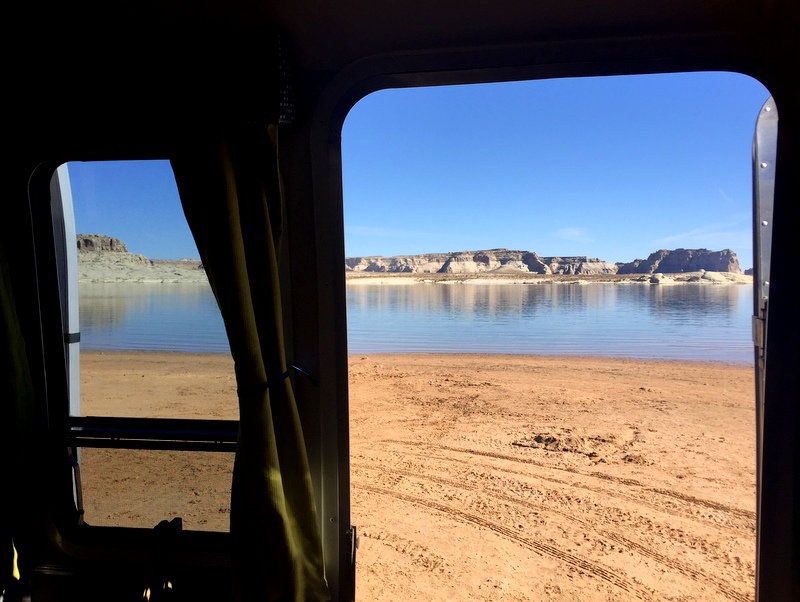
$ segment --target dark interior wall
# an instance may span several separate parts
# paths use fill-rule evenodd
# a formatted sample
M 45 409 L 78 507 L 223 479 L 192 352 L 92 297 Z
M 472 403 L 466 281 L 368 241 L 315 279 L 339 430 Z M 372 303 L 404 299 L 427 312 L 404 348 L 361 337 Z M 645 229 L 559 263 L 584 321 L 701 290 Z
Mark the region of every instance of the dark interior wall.
M 789 28 L 776 20 L 787 13 L 775 11 L 771 29 L 757 13 L 747 26 L 742 18 L 737 27 L 704 31 L 702 26 L 679 33 L 632 34 L 628 29 L 614 36 L 519 41 L 515 44 L 451 49 L 423 49 L 365 57 L 333 75 L 325 71 L 303 72 L 299 109 L 313 114 L 309 144 L 306 149 L 313 174 L 311 181 L 312 209 L 317 230 L 315 252 L 320 294 L 343 295 L 342 281 L 328 279 L 344 262 L 341 232 L 341 158 L 338 152 L 341 127 L 348 110 L 367 93 L 385 88 L 527 79 L 687 71 L 736 71 L 758 78 L 774 94 L 781 116 L 781 139 L 778 160 L 779 165 L 773 250 L 772 296 L 769 330 L 768 404 L 765 414 L 764 489 L 761 496 L 759 600 L 791 599 L 799 595 L 800 555 L 796 547 L 800 532 L 798 504 L 798 391 L 797 367 L 800 361 L 796 342 L 800 334 L 791 281 L 792 232 L 800 226 L 794 197 L 798 188 L 794 166 L 798 162 L 796 114 L 798 107 L 797 84 L 793 73 L 800 72 Z M 333 315 L 319 321 L 319 353 L 323 371 L 333 375 L 337 384 L 332 393 L 339 396 L 343 408 L 346 401 L 346 366 L 337 342 L 346 338 L 342 308 L 333 307 Z M 299 249 L 293 256 L 298 265 L 313 258 Z
M 82 6 L 29 12 L 5 82 L 9 103 L 11 156 L 4 165 L 12 185 L 0 231 L 4 242 L 16 249 L 13 266 L 37 374 L 43 375 L 34 245 L 28 201 L 29 176 L 41 162 L 99 159 L 164 158 L 182 134 L 229 121 L 269 120 L 273 115 L 275 89 L 262 74 L 275 72 L 271 41 L 277 26 L 285 34 L 293 51 L 298 120 L 282 132 L 281 144 L 288 209 L 290 268 L 285 276 L 291 292 L 287 309 L 293 359 L 319 377 L 319 388 L 298 379 L 298 395 L 318 484 L 327 471 L 347 468 L 347 370 L 344 296 L 340 132 L 348 110 L 364 95 L 382 88 L 559 77 L 707 70 L 739 71 L 757 78 L 774 94 L 781 117 L 772 262 L 768 381 L 760 549 L 760 600 L 791 600 L 800 577 L 800 511 L 798 507 L 798 341 L 800 337 L 792 277 L 794 241 L 798 228 L 798 143 L 799 3 L 795 0 L 714 0 L 569 2 L 514 0 L 374 3 L 366 0 L 270 2 L 144 2 L 117 14 Z M 342 559 L 348 548 L 345 532 L 349 518 L 348 475 L 341 469 L 336 482 L 316 491 L 326 537 Z M 331 580 L 346 591 L 349 577 L 347 569 L 331 559 Z

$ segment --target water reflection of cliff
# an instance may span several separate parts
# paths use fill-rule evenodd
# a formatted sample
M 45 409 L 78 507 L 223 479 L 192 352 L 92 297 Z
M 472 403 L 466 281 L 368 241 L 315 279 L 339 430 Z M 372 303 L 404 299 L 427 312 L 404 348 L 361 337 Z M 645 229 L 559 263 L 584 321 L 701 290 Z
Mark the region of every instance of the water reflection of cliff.
M 385 285 L 347 283 L 348 345 L 352 353 L 403 352 L 483 352 L 537 354 L 572 354 L 751 361 L 750 321 L 753 289 L 745 285 L 723 285 L 553 284 L 531 285 L 423 284 Z M 87 284 L 80 287 L 82 347 L 89 349 L 124 349 L 229 352 L 221 316 L 207 284 Z
M 749 358 L 749 311 L 751 288 L 744 286 L 686 285 L 664 286 L 603 284 L 483 285 L 446 284 L 378 285 L 348 283 L 348 325 L 351 350 L 355 352 L 400 351 L 443 352 L 447 351 L 529 353 L 559 353 L 661 357 L 692 356 L 686 347 L 694 346 L 704 358 L 727 347 L 717 359 Z
M 730 286 L 698 285 L 689 284 L 683 285 L 651 286 L 648 290 L 652 298 L 651 304 L 654 310 L 665 313 L 687 313 L 697 318 L 705 319 L 710 318 L 719 318 L 735 314 L 743 294 L 747 296 L 752 296 L 752 288 L 742 285 Z
M 117 327 L 121 326 L 131 314 L 149 312 L 155 306 L 164 304 L 164 299 L 167 294 L 171 302 L 188 309 L 195 305 L 197 295 L 204 295 L 211 292 L 209 285 L 190 283 L 182 284 L 102 283 L 80 283 L 79 288 L 79 297 L 80 319 L 82 329 Z
M 79 284 L 79 310 L 81 330 L 84 336 L 96 329 L 117 328 L 124 323 L 128 314 L 129 307 L 134 311 L 137 304 L 141 307 L 147 304 L 147 298 L 143 295 L 134 295 L 127 292 L 131 285 L 102 284 Z
M 687 285 L 661 286 L 602 284 L 583 285 L 567 284 L 520 285 L 469 285 L 457 284 L 379 285 L 348 283 L 348 307 L 364 311 L 373 310 L 424 313 L 503 315 L 535 315 L 544 310 L 561 309 L 565 310 L 606 309 L 613 308 L 672 313 L 690 312 L 696 315 L 709 316 L 736 311 L 743 292 L 750 295 L 748 286 Z
M 215 351 L 227 351 L 227 341 L 218 308 L 207 283 L 135 284 L 113 283 L 109 284 L 88 283 L 79 285 L 79 307 L 82 346 L 86 348 L 123 349 L 161 349 Z

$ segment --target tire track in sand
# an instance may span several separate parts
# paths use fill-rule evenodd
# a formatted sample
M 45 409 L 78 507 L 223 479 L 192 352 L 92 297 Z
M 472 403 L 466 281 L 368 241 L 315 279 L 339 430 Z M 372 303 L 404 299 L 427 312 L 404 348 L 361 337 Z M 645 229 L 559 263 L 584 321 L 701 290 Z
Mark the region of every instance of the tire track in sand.
M 421 446 L 475 456 L 488 457 L 521 464 L 532 465 L 549 470 L 562 471 L 585 477 L 591 477 L 640 489 L 644 491 L 668 497 L 687 503 L 701 506 L 736 516 L 754 523 L 756 519 L 755 512 L 728 506 L 724 504 L 660 488 L 650 487 L 637 480 L 611 476 L 597 471 L 589 472 L 583 472 L 577 469 L 566 467 L 556 467 L 543 463 L 497 452 L 488 452 L 448 446 L 442 446 L 397 440 L 384 440 L 383 443 L 393 443 L 417 448 Z
M 558 515 L 573 523 L 589 530 L 594 530 L 597 534 L 664 565 L 686 577 L 695 581 L 712 584 L 727 598 L 741 602 L 752 602 L 752 597 L 734 589 L 725 581 L 694 568 L 616 533 L 596 528 L 592 522 L 584 520 L 566 512 L 514 497 L 492 488 L 484 488 L 450 479 L 399 468 L 392 468 L 393 475 L 400 475 L 435 483 L 463 491 L 480 492 L 485 493 L 496 499 L 511 503 L 524 508 L 547 512 Z M 383 470 L 381 466 L 370 466 L 362 465 L 363 469 Z M 361 488 L 369 489 L 369 486 L 357 485 Z
M 754 520 L 748 521 L 750 524 L 738 527 L 721 523 L 707 518 L 703 515 L 698 516 L 690 511 L 657 503 L 646 497 L 628 494 L 616 489 L 611 492 L 607 489 L 582 483 L 577 483 L 542 474 L 536 474 L 523 470 L 515 470 L 511 468 L 499 468 L 491 464 L 485 464 L 461 458 L 438 456 L 440 460 L 446 457 L 449 462 L 462 464 L 473 469 L 483 469 L 496 472 L 499 470 L 503 475 L 517 475 L 559 485 L 575 490 L 583 490 L 601 494 L 608 497 L 624 499 L 653 509 L 658 512 L 667 513 L 671 516 L 681 516 L 690 520 L 701 522 L 721 531 L 727 532 L 735 536 L 754 535 L 755 529 Z M 405 453 L 410 456 L 425 458 L 431 458 L 430 454 L 423 454 L 413 450 Z M 533 465 L 539 468 L 547 469 L 551 468 L 544 464 L 533 462 L 526 462 L 522 464 L 528 466 Z M 567 471 L 571 474 L 582 475 L 579 471 Z M 552 467 L 553 470 L 563 470 L 557 467 Z
M 363 490 L 401 500 L 441 512 L 449 517 L 483 527 L 497 534 L 505 537 L 544 556 L 548 556 L 565 563 L 579 570 L 584 571 L 646 602 L 655 602 L 650 593 L 642 588 L 632 583 L 624 577 L 609 569 L 563 550 L 550 544 L 523 537 L 513 530 L 476 515 L 459 510 L 435 501 L 414 496 L 367 484 L 362 484 L 358 487 Z

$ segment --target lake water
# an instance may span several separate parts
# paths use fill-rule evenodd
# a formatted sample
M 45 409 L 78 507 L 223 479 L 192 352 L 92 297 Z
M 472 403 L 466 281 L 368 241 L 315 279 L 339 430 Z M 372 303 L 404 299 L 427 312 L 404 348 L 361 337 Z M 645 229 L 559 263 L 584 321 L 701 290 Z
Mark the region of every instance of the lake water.
M 511 353 L 516 354 L 587 355 L 675 359 L 752 363 L 753 353 L 751 338 L 752 288 L 746 285 L 675 285 L 601 284 L 491 285 L 425 284 L 383 285 L 347 283 L 348 337 L 350 353 L 407 352 Z M 207 284 L 80 284 L 81 347 L 89 350 L 164 350 L 206 352 L 229 352 L 221 316 Z

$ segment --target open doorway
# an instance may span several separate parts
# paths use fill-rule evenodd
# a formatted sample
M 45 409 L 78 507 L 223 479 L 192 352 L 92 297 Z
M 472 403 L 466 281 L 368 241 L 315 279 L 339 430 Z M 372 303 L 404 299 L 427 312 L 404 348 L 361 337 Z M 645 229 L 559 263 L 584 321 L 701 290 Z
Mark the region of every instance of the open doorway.
M 350 362 L 352 521 L 360 531 L 357 599 L 575 600 L 753 600 L 755 575 L 756 429 L 751 331 L 753 239 L 751 144 L 756 118 L 769 93 L 758 81 L 731 73 L 692 73 L 380 91 L 362 100 L 349 114 L 342 136 Z

